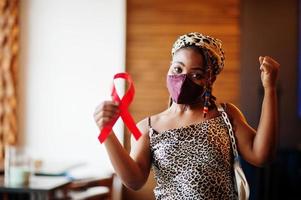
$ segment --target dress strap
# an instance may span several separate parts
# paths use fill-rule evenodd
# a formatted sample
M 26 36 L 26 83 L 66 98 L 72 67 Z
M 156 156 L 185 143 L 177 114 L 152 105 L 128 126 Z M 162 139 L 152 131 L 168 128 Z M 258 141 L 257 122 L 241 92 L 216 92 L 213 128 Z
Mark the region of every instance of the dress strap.
M 238 159 L 238 152 L 237 148 L 236 141 L 234 134 L 233 128 L 227 113 L 226 114 L 225 108 L 226 110 L 226 105 L 224 104 L 217 104 L 218 111 L 220 112 L 223 118 L 225 123 L 227 126 L 230 138 L 232 149 L 234 156 L 235 159 Z
M 151 117 L 148 117 L 148 124 L 149 128 L 152 128 L 151 123 Z

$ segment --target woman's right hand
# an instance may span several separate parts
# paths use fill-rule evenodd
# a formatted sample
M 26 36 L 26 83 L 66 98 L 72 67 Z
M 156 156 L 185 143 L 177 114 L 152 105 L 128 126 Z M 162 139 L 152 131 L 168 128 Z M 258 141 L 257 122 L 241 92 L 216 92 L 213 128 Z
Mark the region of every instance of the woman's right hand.
M 128 152 L 123 146 L 115 135 L 115 134 L 110 133 L 104 144 L 114 169 L 122 181 L 124 185 L 135 190 L 139 189 L 143 186 L 146 181 L 149 174 L 150 168 L 150 157 L 148 133 L 148 129 L 147 118 L 138 124 L 138 128 L 144 133 L 135 146 L 133 146 L 133 150 L 130 156 Z M 118 103 L 111 101 L 103 101 L 95 110 L 94 115 L 94 119 L 96 123 L 101 131 L 110 121 L 115 119 L 119 115 L 120 111 Z
M 114 119 L 118 115 L 119 111 L 119 106 L 118 102 L 110 101 L 103 101 L 100 105 L 96 107 L 94 114 L 94 119 L 100 131 L 103 127 L 107 125 L 107 123 Z

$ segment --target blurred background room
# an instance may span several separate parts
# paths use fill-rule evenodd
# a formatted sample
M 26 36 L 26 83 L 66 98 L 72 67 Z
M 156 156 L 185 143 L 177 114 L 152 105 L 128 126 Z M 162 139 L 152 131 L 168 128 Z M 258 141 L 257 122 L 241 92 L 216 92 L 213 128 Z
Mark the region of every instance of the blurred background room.
M 213 92 L 220 102 L 232 102 L 241 109 L 252 127 L 257 127 L 259 120 L 263 95 L 263 89 L 261 84 L 258 57 L 262 55 L 269 55 L 275 58 L 281 65 L 280 75 L 278 83 L 279 134 L 277 155 L 271 163 L 261 168 L 256 168 L 243 161 L 243 166 L 251 188 L 251 200 L 301 199 L 301 28 L 301 0 L 295 0 L 124 0 L 0 0 L 0 155 L 2 174 L 0 185 L 0 199 L 99 199 L 150 200 L 154 199 L 153 188 L 155 184 L 151 173 L 147 183 L 140 191 L 134 191 L 124 187 L 116 176 L 104 147 L 97 139 L 99 132 L 93 118 L 94 109 L 102 101 L 109 99 L 114 74 L 126 71 L 132 76 L 135 85 L 136 95 L 129 109 L 136 122 L 146 117 L 163 110 L 168 106 L 168 92 L 165 85 L 166 75 L 170 63 L 172 44 L 179 35 L 189 32 L 199 32 L 222 39 L 226 57 L 225 68 L 216 81 Z M 130 134 L 120 119 L 113 129 L 126 149 L 130 151 Z M 26 182 L 25 173 L 20 173 L 14 177 L 15 185 L 4 183 L 13 164 L 25 164 L 30 177 Z M 118 92 L 123 94 L 125 90 L 125 82 L 117 81 Z

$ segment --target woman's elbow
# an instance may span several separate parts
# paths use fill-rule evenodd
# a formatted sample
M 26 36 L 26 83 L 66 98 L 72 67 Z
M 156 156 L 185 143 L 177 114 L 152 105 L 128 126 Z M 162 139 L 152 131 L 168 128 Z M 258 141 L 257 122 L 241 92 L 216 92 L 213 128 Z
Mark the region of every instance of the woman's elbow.
M 260 167 L 260 168 L 265 166 L 269 163 L 268 162 L 264 160 L 265 161 L 260 161 L 262 160 L 258 161 L 255 161 L 251 162 L 252 165 L 256 167 Z
M 271 154 L 270 154 L 266 156 L 259 156 L 251 162 L 251 164 L 257 167 L 264 167 L 271 163 L 275 158 L 276 156 L 277 155 L 273 153 Z

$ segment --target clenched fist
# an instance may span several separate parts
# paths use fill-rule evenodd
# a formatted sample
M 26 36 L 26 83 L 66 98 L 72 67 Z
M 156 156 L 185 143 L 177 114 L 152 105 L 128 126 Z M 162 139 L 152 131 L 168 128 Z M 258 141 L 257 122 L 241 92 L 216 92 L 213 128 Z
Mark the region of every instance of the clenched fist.
M 278 77 L 278 73 L 280 66 L 280 64 L 272 58 L 268 56 L 260 56 L 259 58 L 261 74 L 261 78 L 263 86 L 266 89 L 275 88 L 276 86 L 276 82 Z

